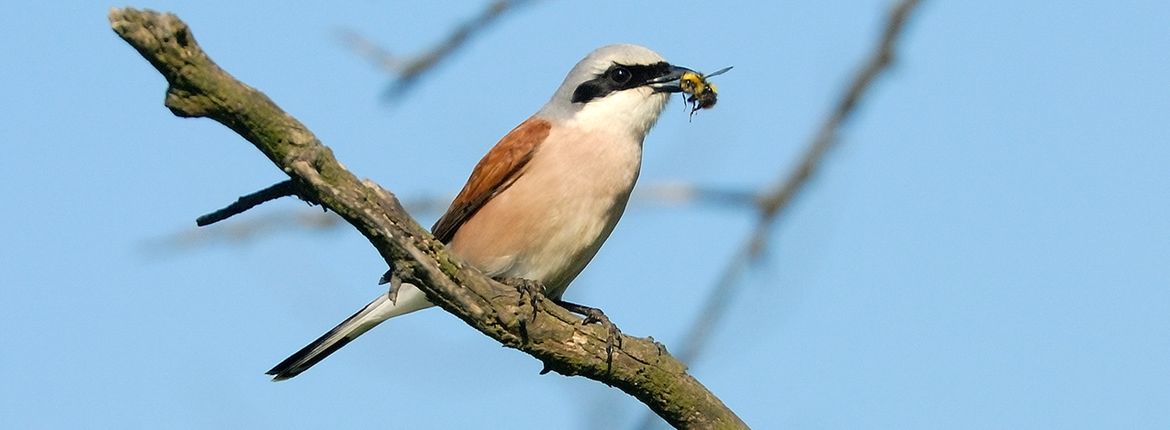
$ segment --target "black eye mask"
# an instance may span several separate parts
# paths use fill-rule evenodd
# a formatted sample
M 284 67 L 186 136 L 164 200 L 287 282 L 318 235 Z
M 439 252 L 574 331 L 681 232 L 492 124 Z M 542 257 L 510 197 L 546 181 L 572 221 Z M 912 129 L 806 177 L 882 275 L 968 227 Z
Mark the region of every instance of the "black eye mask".
M 670 66 L 665 61 L 648 65 L 627 65 L 615 64 L 594 78 L 579 85 L 574 92 L 572 99 L 572 103 L 585 103 L 598 98 L 603 98 L 611 93 L 645 85 L 652 80 L 670 73 Z

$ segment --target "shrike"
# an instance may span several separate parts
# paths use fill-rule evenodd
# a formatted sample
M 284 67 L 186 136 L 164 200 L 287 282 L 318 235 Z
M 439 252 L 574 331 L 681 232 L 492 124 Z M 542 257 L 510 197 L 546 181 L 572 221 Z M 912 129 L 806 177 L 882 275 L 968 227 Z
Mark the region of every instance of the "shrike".
M 693 70 L 671 65 L 650 49 L 634 45 L 611 45 L 597 49 L 576 64 L 549 101 L 541 109 L 502 138 L 476 165 L 465 186 L 431 230 L 436 238 L 446 244 L 449 250 L 494 279 L 516 278 L 536 281 L 545 286 L 545 296 L 579 313 L 590 308 L 561 301 L 562 294 L 600 248 L 621 217 L 640 170 L 643 139 L 656 122 L 671 93 L 679 92 L 678 78 Z M 267 372 L 275 380 L 293 378 L 384 320 L 433 306 L 416 286 L 402 283 L 394 297 L 384 293 L 343 322 Z

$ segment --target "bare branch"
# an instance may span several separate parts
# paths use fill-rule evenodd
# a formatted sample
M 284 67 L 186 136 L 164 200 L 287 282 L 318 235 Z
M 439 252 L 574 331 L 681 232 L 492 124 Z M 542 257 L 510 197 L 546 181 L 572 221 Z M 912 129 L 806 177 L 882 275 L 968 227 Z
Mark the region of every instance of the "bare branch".
M 412 88 L 425 73 L 433 69 L 466 45 L 471 38 L 497 22 L 505 13 L 532 2 L 532 0 L 492 0 L 478 15 L 456 27 L 445 39 L 424 53 L 410 57 L 396 55 L 353 30 L 342 30 L 340 36 L 343 42 L 357 53 L 366 58 L 383 70 L 396 76 L 395 80 L 390 84 L 384 94 L 385 98 L 390 101 L 398 99 Z
M 341 166 L 330 151 L 310 131 L 258 91 L 232 78 L 212 61 L 197 44 L 188 27 L 174 15 L 128 9 L 112 9 L 109 17 L 114 31 L 149 61 L 168 81 L 165 104 L 174 114 L 184 117 L 207 117 L 228 126 L 254 145 L 294 181 L 301 196 L 317 202 L 342 217 L 368 239 L 391 267 L 405 280 L 421 288 L 429 300 L 500 343 L 525 352 L 542 361 L 545 368 L 566 375 L 579 375 L 611 385 L 639 399 L 670 424 L 682 428 L 746 428 L 745 424 L 713 394 L 687 373 L 684 365 L 669 355 L 663 346 L 651 340 L 622 335 L 621 347 L 613 351 L 612 363 L 607 361 L 607 330 L 595 325 L 582 325 L 580 319 L 545 299 L 535 308 L 516 290 L 493 281 L 451 254 L 408 215 L 392 194 L 372 182 L 362 181 Z
M 682 361 L 692 363 L 706 344 L 711 331 L 720 321 L 742 275 L 759 257 L 766 245 L 773 225 L 795 196 L 806 184 L 823 162 L 824 155 L 836 144 L 838 131 L 851 116 L 878 76 L 887 69 L 893 58 L 896 44 L 909 15 L 920 2 L 916 0 L 903 0 L 892 6 L 880 40 L 868 59 L 857 72 L 805 151 L 800 163 L 786 176 L 760 198 L 760 217 L 748 238 L 734 255 L 704 302 L 705 306 L 689 330 L 679 356 Z
M 731 301 L 738 289 L 740 277 L 756 262 L 766 246 L 772 227 L 796 195 L 806 184 L 822 163 L 825 155 L 837 142 L 838 131 L 851 116 L 876 79 L 892 62 L 896 45 L 909 15 L 920 2 L 919 0 L 901 0 L 891 8 L 880 40 L 868 59 L 856 73 L 853 79 L 806 149 L 799 164 L 759 198 L 760 217 L 751 233 L 733 256 L 708 294 L 705 305 L 687 332 L 679 357 L 684 363 L 692 363 L 696 360 L 725 314 Z M 636 427 L 642 429 L 652 428 L 656 421 L 648 416 Z
M 682 182 L 661 182 L 638 187 L 633 193 L 631 203 L 642 205 L 652 205 L 669 206 L 698 205 L 754 210 L 759 204 L 760 196 L 752 190 L 722 187 L 707 186 Z
M 319 210 L 284 210 L 236 220 L 230 222 L 200 228 L 192 227 L 162 237 L 146 240 L 142 245 L 145 254 L 153 258 L 189 251 L 219 243 L 239 244 L 253 241 L 276 232 L 293 231 L 324 231 L 336 229 L 347 224 L 334 213 Z
M 150 241 L 146 244 L 154 255 L 160 251 L 175 252 L 187 250 L 222 242 L 244 242 L 257 239 L 269 234 L 292 231 L 326 231 L 343 227 L 344 223 L 334 214 L 318 210 L 288 209 L 281 212 L 233 221 L 230 225 L 220 225 L 215 228 L 198 228 L 186 229 Z M 678 182 L 661 182 L 656 184 L 639 185 L 634 191 L 631 200 L 631 207 L 656 207 L 705 206 L 754 211 L 758 208 L 759 195 L 749 190 L 707 186 Z M 441 213 L 449 204 L 454 196 L 421 196 L 402 200 L 403 205 L 408 213 L 415 215 Z
M 241 197 L 228 206 L 197 218 L 196 221 L 197 226 L 207 226 L 241 213 L 265 202 L 283 197 L 296 195 L 296 189 L 292 180 L 286 180 L 256 192 Z

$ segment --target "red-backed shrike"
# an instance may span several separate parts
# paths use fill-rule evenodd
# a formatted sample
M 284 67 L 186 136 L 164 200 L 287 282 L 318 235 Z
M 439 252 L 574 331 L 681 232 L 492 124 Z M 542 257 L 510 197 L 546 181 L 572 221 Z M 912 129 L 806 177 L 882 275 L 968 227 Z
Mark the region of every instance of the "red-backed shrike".
M 640 170 L 643 139 L 660 115 L 671 93 L 681 91 L 677 80 L 690 69 L 670 65 L 657 53 L 637 45 L 613 45 L 599 48 L 577 63 L 545 106 L 506 135 L 477 163 L 466 184 L 431 232 L 453 252 L 489 276 L 499 279 L 516 278 L 536 281 L 545 287 L 544 295 L 558 302 L 570 283 L 592 259 L 621 217 Z M 267 372 L 277 381 L 294 377 L 365 332 L 387 319 L 433 306 L 417 287 L 402 283 L 394 298 L 384 293 L 336 327 Z M 569 304 L 574 311 L 590 308 Z

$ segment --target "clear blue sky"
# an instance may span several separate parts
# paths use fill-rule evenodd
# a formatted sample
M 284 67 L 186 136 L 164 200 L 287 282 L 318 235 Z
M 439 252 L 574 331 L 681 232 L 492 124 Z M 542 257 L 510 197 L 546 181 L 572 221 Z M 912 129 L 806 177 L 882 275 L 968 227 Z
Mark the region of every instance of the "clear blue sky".
M 915 17 L 896 64 L 842 135 L 843 143 L 776 230 L 766 264 L 750 275 L 695 374 L 755 428 L 1170 428 L 1170 4 L 1161 0 L 1084 3 L 929 1 Z M 234 134 L 212 121 L 176 119 L 162 106 L 163 78 L 107 28 L 107 4 L 22 1 L 0 13 L 4 166 L 0 171 L 4 247 L 0 247 L 0 421 L 10 428 L 359 428 L 541 427 L 631 426 L 645 411 L 635 400 L 591 380 L 539 374 L 538 361 L 499 346 L 443 312 L 430 310 L 383 325 L 292 382 L 270 383 L 263 372 L 374 297 L 383 263 L 363 239 L 349 230 L 276 232 L 241 244 L 220 244 L 163 254 L 149 244 L 192 228 L 194 217 L 283 178 L 268 161 Z M 488 146 L 543 103 L 575 61 L 596 46 L 617 42 L 645 43 L 676 63 L 708 71 L 733 63 L 735 70 L 720 78 L 721 104 L 689 121 L 678 100 L 647 139 L 642 184 L 675 181 L 744 188 L 764 187 L 788 169 L 877 33 L 887 1 L 802 1 L 680 4 L 547 2 L 513 14 L 426 80 L 399 107 L 387 108 L 378 98 L 388 79 L 337 42 L 336 29 L 348 27 L 401 52 L 417 52 L 478 10 L 481 2 L 442 6 L 368 1 L 328 6 L 293 6 L 280 2 L 144 2 L 138 5 L 176 12 L 192 26 L 199 41 L 226 70 L 267 94 L 310 127 L 351 169 L 407 197 L 452 194 Z M 627 332 L 676 346 L 716 276 L 754 219 L 740 208 L 634 206 L 566 297 L 603 308 Z M 304 208 L 288 199 L 243 216 L 241 221 Z M 438 213 L 417 215 L 427 225 Z

